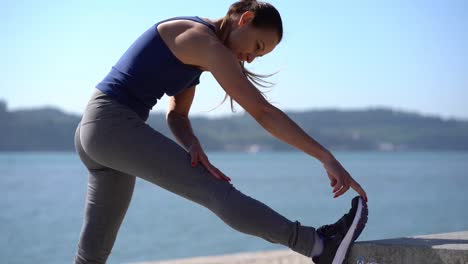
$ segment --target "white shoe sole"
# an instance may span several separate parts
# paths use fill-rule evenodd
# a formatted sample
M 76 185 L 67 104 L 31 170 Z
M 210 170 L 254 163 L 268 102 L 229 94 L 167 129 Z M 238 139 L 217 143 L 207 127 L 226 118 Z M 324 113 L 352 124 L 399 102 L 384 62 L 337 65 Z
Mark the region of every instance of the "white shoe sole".
M 347 233 L 338 248 L 334 258 L 332 264 L 342 264 L 347 253 L 350 245 L 353 242 L 352 239 L 354 236 L 357 227 L 360 220 L 362 216 L 363 204 L 362 198 L 360 197 L 359 196 L 358 207 L 356 213 L 351 226 L 347 232 Z

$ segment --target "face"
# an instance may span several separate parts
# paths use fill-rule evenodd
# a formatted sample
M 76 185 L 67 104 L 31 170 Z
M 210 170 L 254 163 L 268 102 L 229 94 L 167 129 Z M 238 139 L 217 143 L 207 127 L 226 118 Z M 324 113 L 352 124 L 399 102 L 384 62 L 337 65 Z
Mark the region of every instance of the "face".
M 265 29 L 257 28 L 251 24 L 254 17 L 254 13 L 250 11 L 247 11 L 234 21 L 233 28 L 227 41 L 227 45 L 231 50 L 239 61 L 244 61 L 250 63 L 257 57 L 260 57 L 272 51 L 278 43 L 278 36 L 275 30 L 271 29 Z

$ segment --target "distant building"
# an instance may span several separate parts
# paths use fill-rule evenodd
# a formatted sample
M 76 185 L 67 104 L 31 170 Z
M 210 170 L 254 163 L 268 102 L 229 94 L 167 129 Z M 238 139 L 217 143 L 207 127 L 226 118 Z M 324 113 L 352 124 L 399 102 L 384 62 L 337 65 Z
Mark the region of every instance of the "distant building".
M 386 152 L 391 151 L 395 151 L 397 149 L 395 145 L 393 143 L 385 142 L 380 142 L 379 144 L 378 142 L 378 147 L 377 147 L 379 151 L 384 151 Z
M 398 151 L 404 151 L 409 149 L 410 148 L 406 145 L 402 144 L 396 144 L 389 142 L 380 142 L 379 144 L 378 142 L 377 149 L 379 151 L 387 152 Z
M 224 151 L 240 152 L 255 153 L 263 151 L 272 151 L 273 149 L 271 146 L 258 144 L 240 145 L 232 144 L 228 144 L 223 147 Z

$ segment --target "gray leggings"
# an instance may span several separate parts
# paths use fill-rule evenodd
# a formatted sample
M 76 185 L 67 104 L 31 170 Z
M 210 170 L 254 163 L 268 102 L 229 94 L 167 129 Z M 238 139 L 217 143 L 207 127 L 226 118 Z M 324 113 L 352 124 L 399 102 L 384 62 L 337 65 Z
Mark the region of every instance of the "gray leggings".
M 303 226 L 298 222 L 292 222 L 262 203 L 240 192 L 231 183 L 213 178 L 201 163 L 196 167 L 191 166 L 189 154 L 178 144 L 153 129 L 132 110 L 96 89 L 86 108 L 75 135 L 75 146 L 81 160 L 89 171 L 89 178 L 84 216 L 75 264 L 94 263 L 105 263 L 113 247 L 117 234 L 130 202 L 134 188 L 136 176 L 201 205 L 207 208 L 235 230 L 262 238 L 270 242 L 282 244 L 303 255 L 310 256 L 314 244 L 315 228 Z

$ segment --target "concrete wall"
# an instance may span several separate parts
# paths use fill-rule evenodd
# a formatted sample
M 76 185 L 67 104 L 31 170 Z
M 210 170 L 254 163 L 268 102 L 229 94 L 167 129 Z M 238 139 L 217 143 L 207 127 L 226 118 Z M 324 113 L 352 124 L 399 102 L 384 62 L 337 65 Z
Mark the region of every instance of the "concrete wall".
M 349 264 L 456 264 L 468 264 L 468 231 L 459 232 L 400 238 L 382 240 L 355 242 L 352 247 L 347 262 Z M 270 251 L 233 254 L 221 256 L 198 257 L 194 258 L 157 262 L 147 262 L 138 264 L 310 264 L 313 262 L 308 258 L 300 255 L 290 250 L 281 250 L 277 251 Z
M 439 234 L 411 237 L 361 242 L 354 243 L 348 259 L 348 263 L 365 264 L 372 263 L 387 264 L 407 263 L 438 264 L 442 263 L 449 264 L 468 264 L 468 231 L 460 232 Z

